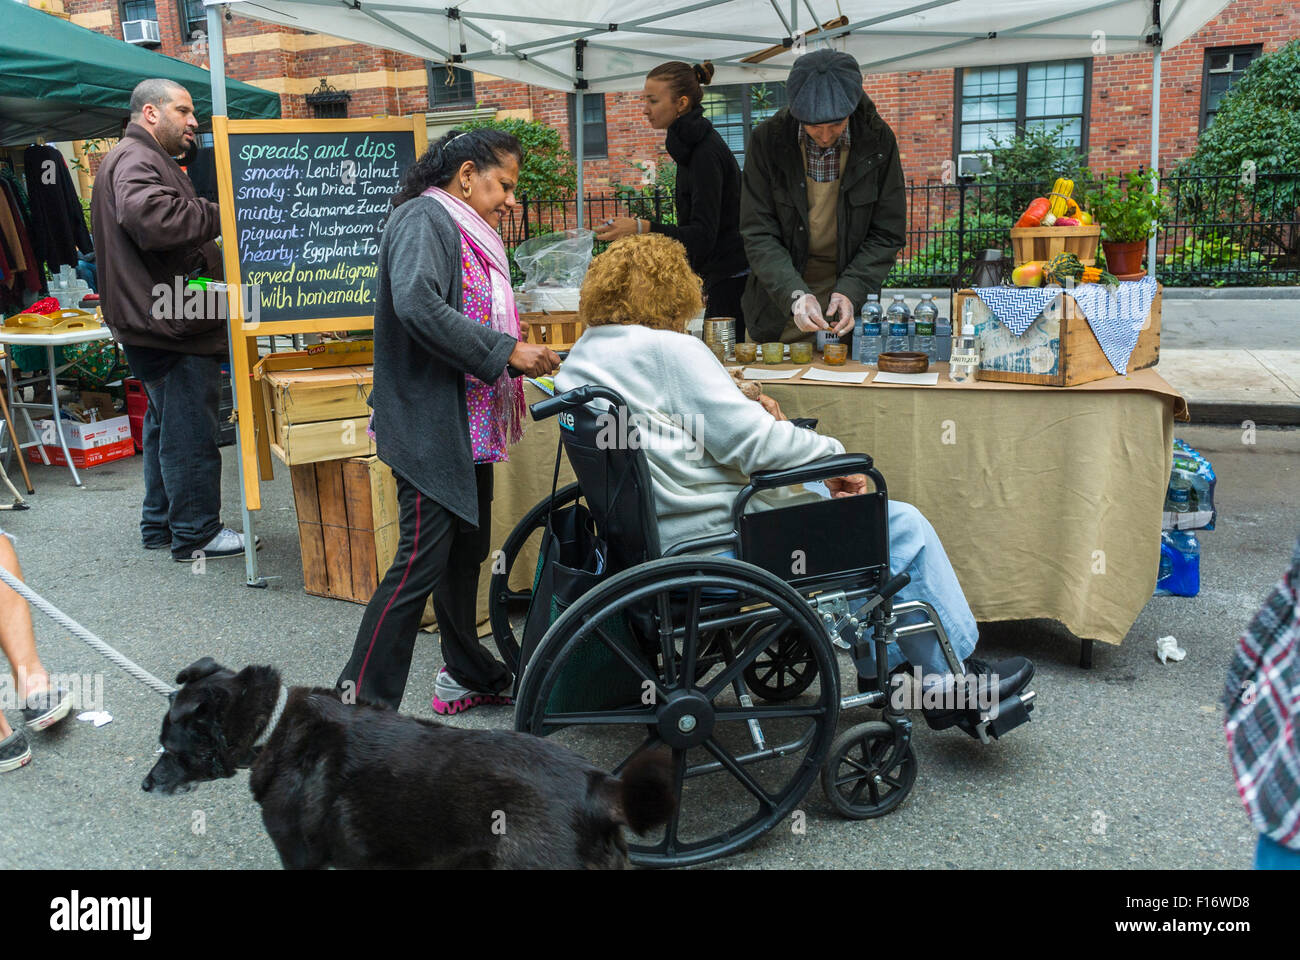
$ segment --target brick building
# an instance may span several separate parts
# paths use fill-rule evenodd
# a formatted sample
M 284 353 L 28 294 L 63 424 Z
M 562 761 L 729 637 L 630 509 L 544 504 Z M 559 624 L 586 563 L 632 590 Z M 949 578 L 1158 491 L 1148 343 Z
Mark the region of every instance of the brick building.
M 865 87 L 897 134 L 906 176 L 920 182 L 942 178 L 945 163 L 987 147 L 990 131 L 1006 136 L 1020 126 L 1066 123 L 1066 135 L 1084 151 L 1095 170 L 1117 171 L 1136 167 L 1149 159 L 1151 56 L 1145 53 L 1110 56 L 1099 47 L 1092 58 L 958 70 L 915 71 L 867 76 Z M 431 135 L 473 116 L 511 116 L 537 119 L 558 128 L 571 147 L 572 99 L 563 93 L 433 65 L 407 55 L 236 17 L 226 24 L 226 65 L 229 76 L 279 93 L 284 117 L 429 113 Z M 1188 41 L 1163 54 L 1161 142 L 1164 165 L 1188 155 L 1226 87 L 1258 53 L 1271 51 L 1300 35 L 1300 6 L 1292 0 L 1235 0 Z M 585 98 L 586 176 L 592 192 L 642 180 L 635 163 L 663 162 L 662 139 L 643 120 L 637 93 L 590 95 Z M 205 65 L 208 54 L 194 32 L 203 29 L 203 10 L 199 0 L 47 0 L 44 5 L 87 27 L 121 38 L 124 22 L 156 22 L 156 50 Z M 710 87 L 707 103 L 711 116 L 741 157 L 748 129 L 783 103 L 783 85 Z

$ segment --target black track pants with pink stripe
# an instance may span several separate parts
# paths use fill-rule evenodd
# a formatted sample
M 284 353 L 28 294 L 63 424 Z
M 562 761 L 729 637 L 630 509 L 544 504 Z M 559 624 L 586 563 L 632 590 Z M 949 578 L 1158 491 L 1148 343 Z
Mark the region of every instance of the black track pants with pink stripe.
M 475 529 L 418 490 L 401 475 L 395 475 L 398 493 L 400 540 L 394 560 L 368 604 L 350 658 L 336 684 L 341 691 L 355 690 L 359 698 L 399 709 L 408 678 L 416 635 L 426 600 L 432 593 L 446 667 L 455 681 L 476 692 L 495 693 L 506 688 L 512 679 L 509 671 L 477 640 L 476 605 L 480 566 L 489 553 L 492 482 L 492 464 L 475 465 L 479 510 L 479 527 Z

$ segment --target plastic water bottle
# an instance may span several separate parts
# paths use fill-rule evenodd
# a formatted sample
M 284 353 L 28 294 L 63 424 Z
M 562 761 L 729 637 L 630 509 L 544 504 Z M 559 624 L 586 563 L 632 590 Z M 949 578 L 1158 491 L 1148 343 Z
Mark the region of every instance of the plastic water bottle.
M 882 312 L 878 295 L 869 294 L 859 316 L 858 331 L 854 334 L 853 349 L 855 362 L 871 365 L 877 365 L 882 339 Z
M 1157 584 L 1156 595 L 1195 596 L 1199 593 L 1199 564 L 1200 546 L 1194 532 L 1185 530 L 1163 532 L 1161 545 L 1162 551 L 1160 574 Z
M 922 295 L 922 300 L 915 311 L 916 334 L 913 349 L 926 355 L 931 362 L 936 361 L 934 340 L 937 320 L 939 312 L 931 294 L 927 293 Z
M 886 352 L 904 352 L 910 350 L 909 326 L 910 312 L 905 302 L 902 294 L 893 294 L 893 301 L 886 312 L 885 318 L 888 328 L 886 339 Z

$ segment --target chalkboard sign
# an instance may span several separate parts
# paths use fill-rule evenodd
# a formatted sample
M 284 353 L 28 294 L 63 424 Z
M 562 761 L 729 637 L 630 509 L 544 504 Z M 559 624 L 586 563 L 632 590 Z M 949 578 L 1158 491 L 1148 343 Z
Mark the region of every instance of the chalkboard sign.
M 373 315 L 377 253 L 383 224 L 402 176 L 417 158 L 410 126 L 403 131 L 360 131 L 233 133 L 228 134 L 229 165 L 235 236 L 226 235 L 226 242 L 235 241 L 247 319 L 265 323 Z M 260 310 L 252 311 L 254 288 Z
M 217 114 L 213 121 L 231 338 L 232 379 L 235 395 L 244 506 L 249 512 L 260 509 L 259 480 L 273 477 L 264 392 L 251 381 L 260 353 L 258 336 L 366 329 L 373 328 L 378 248 L 383 224 L 403 174 L 426 149 L 427 120 L 422 113 L 409 117 L 321 120 L 233 120 Z

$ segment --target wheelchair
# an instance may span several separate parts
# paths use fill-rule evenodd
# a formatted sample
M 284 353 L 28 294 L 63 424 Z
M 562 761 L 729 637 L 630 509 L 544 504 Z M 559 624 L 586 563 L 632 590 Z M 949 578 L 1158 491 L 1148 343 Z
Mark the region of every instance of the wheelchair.
M 916 779 L 911 721 L 890 691 L 887 651 L 900 636 L 934 629 L 954 675 L 961 666 L 933 607 L 921 601 L 892 602 L 910 578 L 889 573 L 887 484 L 867 454 L 845 454 L 786 470 L 755 473 L 734 500 L 729 533 L 664 546 L 660 541 L 647 461 L 624 399 L 613 389 L 589 384 L 531 405 L 535 421 L 559 415 L 560 441 L 578 479 L 538 504 L 516 525 L 494 567 L 489 594 L 490 620 L 500 654 L 516 675 L 515 729 L 557 739 L 617 775 L 641 750 L 670 749 L 677 810 L 665 827 L 646 838 L 628 837 L 630 859 L 643 867 L 689 866 L 734 854 L 786 820 L 797 833 L 804 815 L 796 808 L 818 777 L 828 802 L 845 818 L 867 819 L 886 815 L 904 802 Z M 599 552 L 590 585 L 560 604 L 544 589 L 557 558 L 548 556 L 551 517 L 584 502 Z M 852 474 L 870 476 L 874 492 L 746 513 L 746 505 L 758 492 Z M 959 725 L 986 743 L 1028 720 L 1035 694 L 1024 689 L 975 722 L 964 716 Z M 876 679 L 845 695 L 840 688 L 840 652 L 859 662 L 874 651 Z M 522 552 L 541 530 L 545 536 L 535 570 L 511 572 Z M 836 732 L 841 709 L 880 709 L 880 717 Z M 896 620 L 908 611 L 922 611 L 924 621 L 900 627 Z M 527 606 L 528 618 L 519 636 L 511 620 Z M 611 422 L 627 426 L 609 443 Z M 531 572 L 532 589 L 517 586 Z M 736 558 L 712 555 L 730 548 Z

